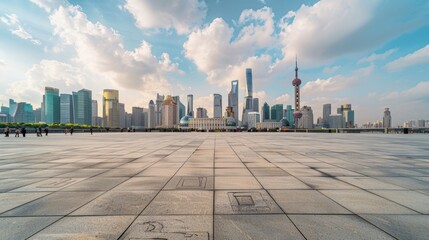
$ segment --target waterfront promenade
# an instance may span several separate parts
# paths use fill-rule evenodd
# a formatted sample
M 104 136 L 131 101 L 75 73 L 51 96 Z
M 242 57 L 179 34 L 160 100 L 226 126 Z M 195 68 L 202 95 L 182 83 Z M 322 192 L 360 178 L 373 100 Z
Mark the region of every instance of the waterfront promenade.
M 353 134 L 281 133 L 100 133 L 93 135 L 79 133 L 73 135 L 53 134 L 37 138 L 33 133 L 24 138 L 0 137 L 0 239 L 190 239 L 194 240 L 223 239 L 429 239 L 429 135 Z

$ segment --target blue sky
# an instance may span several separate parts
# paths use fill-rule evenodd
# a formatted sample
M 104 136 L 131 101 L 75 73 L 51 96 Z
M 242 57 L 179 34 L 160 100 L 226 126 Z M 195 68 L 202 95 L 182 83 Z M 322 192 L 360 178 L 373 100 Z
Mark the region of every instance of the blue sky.
M 244 96 L 245 67 L 253 68 L 254 84 L 254 95 L 270 105 L 280 103 L 293 105 L 293 91 L 291 83 L 294 76 L 294 58 L 298 54 L 302 96 L 302 105 L 309 105 L 313 108 L 315 119 L 320 116 L 323 103 L 333 103 L 333 110 L 341 104 L 351 103 L 354 109 L 357 123 L 381 120 L 384 108 L 390 106 L 394 125 L 413 119 L 429 119 L 429 2 L 422 0 L 405 1 L 399 0 L 384 1 L 336 0 L 307 1 L 291 0 L 205 0 L 156 0 L 107 0 L 103 1 L 53 0 L 0 1 L 0 103 L 7 105 L 8 98 L 32 103 L 35 107 L 39 107 L 44 86 L 56 87 L 66 93 L 84 88 L 93 90 L 93 99 L 101 100 L 102 89 L 115 88 L 120 90 L 120 100 L 125 103 L 128 110 L 133 106 L 147 107 L 149 100 L 155 98 L 156 93 L 178 95 L 183 99 L 190 93 L 194 94 L 195 106 L 206 107 L 212 113 L 213 93 L 222 94 L 225 109 L 231 80 L 238 79 L 240 83 L 240 102 Z

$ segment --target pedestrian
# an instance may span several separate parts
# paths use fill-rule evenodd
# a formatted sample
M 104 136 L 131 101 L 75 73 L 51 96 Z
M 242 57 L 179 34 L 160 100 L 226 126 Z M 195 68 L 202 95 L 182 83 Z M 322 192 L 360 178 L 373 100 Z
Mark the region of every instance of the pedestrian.
M 65 135 L 67 135 L 68 130 L 67 129 L 66 127 L 64 130 Z
M 9 134 L 10 130 L 8 126 L 7 126 L 5 130 L 5 137 L 9 137 Z
M 26 130 L 24 126 L 21 130 L 22 136 L 25 137 L 26 135 Z
M 38 136 L 41 137 L 42 137 L 42 129 L 40 125 L 38 128 Z
M 44 130 L 45 134 L 45 136 L 48 136 L 49 131 L 47 126 Z
M 93 135 L 93 128 L 91 126 L 90 131 L 91 135 Z
M 20 132 L 19 128 L 16 127 L 15 130 L 15 137 L 19 137 Z
M 73 135 L 74 129 L 72 126 L 70 129 L 70 134 Z

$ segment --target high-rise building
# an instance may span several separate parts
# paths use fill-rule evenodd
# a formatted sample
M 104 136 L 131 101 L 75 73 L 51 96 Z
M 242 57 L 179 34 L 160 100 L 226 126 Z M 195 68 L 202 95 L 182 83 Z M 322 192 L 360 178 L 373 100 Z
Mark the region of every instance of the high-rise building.
M 119 128 L 125 128 L 129 127 L 127 125 L 126 118 L 127 118 L 126 114 L 127 114 L 125 110 L 125 104 L 121 103 L 119 103 Z
M 248 123 L 248 113 L 252 111 L 253 111 L 253 85 L 252 70 L 251 68 L 247 68 L 246 71 L 246 78 L 245 95 L 245 99 L 243 112 L 242 117 L 242 125 L 246 127 L 247 127 Z
M 301 81 L 298 77 L 298 71 L 297 62 L 297 58 L 296 61 L 295 74 L 295 78 L 292 82 L 293 87 L 294 85 L 294 91 L 295 107 L 295 111 L 293 114 L 295 122 L 294 124 L 296 128 L 300 126 L 297 124 L 299 120 L 302 116 L 302 114 L 300 111 L 300 89 Z
M 392 126 L 391 117 L 391 113 L 389 109 L 390 108 L 385 108 L 384 114 L 383 117 L 383 128 L 391 128 Z
M 34 116 L 35 120 L 33 120 L 37 123 L 41 122 L 41 108 L 38 108 L 33 111 L 34 112 Z
M 314 128 L 313 122 L 314 124 L 313 116 L 313 112 L 310 106 L 305 106 L 301 108 L 302 117 L 299 120 L 299 127 L 302 128 L 306 129 L 310 129 Z
M 30 123 L 35 121 L 33 109 L 32 105 L 25 102 L 20 102 L 16 104 L 15 110 L 12 116 L 15 122 L 17 122 Z
M 208 118 L 207 111 L 207 109 L 200 107 L 195 110 L 197 110 L 196 117 L 197 118 Z
M 329 127 L 332 128 L 343 128 L 344 126 L 344 120 L 342 115 L 340 114 L 335 115 L 331 114 L 329 117 Z
M 118 128 L 120 127 L 119 120 L 119 94 L 118 90 L 109 89 L 105 89 L 103 92 L 103 126 L 106 127 L 114 128 Z
M 91 125 L 92 123 L 92 91 L 85 89 L 83 89 L 72 93 L 73 97 L 73 107 L 74 119 L 74 123 L 81 124 Z
M 45 122 L 45 95 L 42 96 L 41 109 L 41 122 Z
M 126 125 L 125 123 L 125 128 L 131 128 L 132 126 L 132 114 L 130 113 L 125 112 L 125 119 Z
M 15 120 L 13 119 L 13 115 L 16 109 L 17 104 L 13 99 L 9 99 L 9 122 L 14 122 Z
M 323 117 L 322 117 L 323 119 L 322 124 L 324 128 L 329 128 L 329 117 L 331 114 L 331 104 L 324 104 L 323 107 Z
M 143 120 L 143 125 L 141 125 L 145 128 L 148 128 L 148 109 L 144 108 L 143 107 L 143 112 L 142 116 Z
M 1 106 L 0 109 L 0 114 L 3 114 L 4 118 L 4 120 L 0 122 L 10 122 L 9 107 L 3 106 Z
M 283 117 L 283 104 L 276 104 L 271 107 L 271 120 L 273 121 L 277 121 L 277 122 L 281 120 Z
M 255 112 L 259 112 L 259 98 L 253 98 L 252 103 L 253 111 Z
M 148 128 L 154 128 L 156 127 L 155 116 L 155 105 L 153 101 L 154 100 L 150 100 L 148 108 Z
M 174 96 L 172 97 L 174 101 L 176 104 L 176 118 L 175 122 L 178 123 L 179 123 L 180 119 L 181 119 L 180 116 L 180 97 L 178 96 Z
M 50 87 L 45 87 L 45 96 L 44 94 L 45 106 L 44 112 L 45 114 L 45 122 L 48 124 L 56 123 L 60 123 L 60 102 L 59 89 Z
M 193 96 L 194 95 L 191 94 L 187 95 L 187 115 L 192 116 L 194 116 L 193 105 Z
M 262 107 L 261 111 L 262 115 L 262 117 L 261 121 L 264 122 L 269 121 L 270 119 L 270 106 L 265 102 Z
M 167 95 L 164 100 L 162 106 L 162 115 L 163 119 L 162 120 L 163 125 L 161 125 L 165 128 L 173 128 L 177 123 L 178 125 L 177 118 L 177 105 L 173 98 L 169 95 Z
M 143 109 L 144 108 L 138 107 L 132 107 L 132 116 L 131 125 L 134 127 L 142 127 L 144 126 Z
M 248 115 L 248 126 L 249 130 L 251 128 L 256 128 L 257 123 L 261 122 L 260 121 L 260 113 L 258 112 L 249 112 Z
M 73 105 L 74 107 L 73 100 L 73 96 L 70 94 L 60 94 L 60 123 L 63 124 L 74 123 L 74 112 Z
M 161 127 L 163 125 L 162 120 L 163 120 L 162 113 L 162 105 L 164 100 L 164 96 L 162 95 L 157 94 L 155 109 L 155 123 L 156 121 L 155 127 Z
M 97 100 L 92 100 L 92 121 L 91 125 L 94 126 L 98 126 L 98 104 Z
M 238 87 L 238 80 L 235 80 L 231 81 L 231 89 L 228 95 L 228 106 L 232 107 L 232 111 L 234 114 L 235 121 L 238 125 L 238 118 L 239 112 L 238 105 L 239 105 L 238 101 L 239 97 Z
M 292 128 L 296 127 L 294 125 L 295 122 L 293 112 L 294 114 L 294 110 L 293 110 L 291 105 L 287 105 L 286 110 L 286 115 L 285 113 L 286 118 L 289 123 L 291 128 Z
M 344 104 L 339 108 L 337 108 L 337 114 L 341 114 L 343 117 L 344 128 L 354 128 L 354 112 L 351 108 L 351 104 Z
M 221 118 L 222 116 L 222 96 L 220 94 L 216 94 L 216 92 L 213 96 L 213 104 L 214 102 L 213 109 L 213 117 L 216 118 Z
M 186 114 L 186 108 L 184 104 L 180 101 L 179 102 L 178 106 L 179 112 L 179 122 L 180 120 L 180 119 L 184 117 Z

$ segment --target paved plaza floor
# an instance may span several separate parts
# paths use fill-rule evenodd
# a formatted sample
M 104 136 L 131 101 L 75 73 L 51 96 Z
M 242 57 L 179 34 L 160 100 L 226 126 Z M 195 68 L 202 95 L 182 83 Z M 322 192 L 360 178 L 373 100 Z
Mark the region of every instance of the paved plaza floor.
M 0 138 L 0 239 L 185 239 L 189 240 L 230 239 L 429 239 L 429 135 L 254 133 L 101 133 L 96 135 L 82 134 L 69 135 L 55 134 L 40 138 L 30 134 L 25 138 Z

